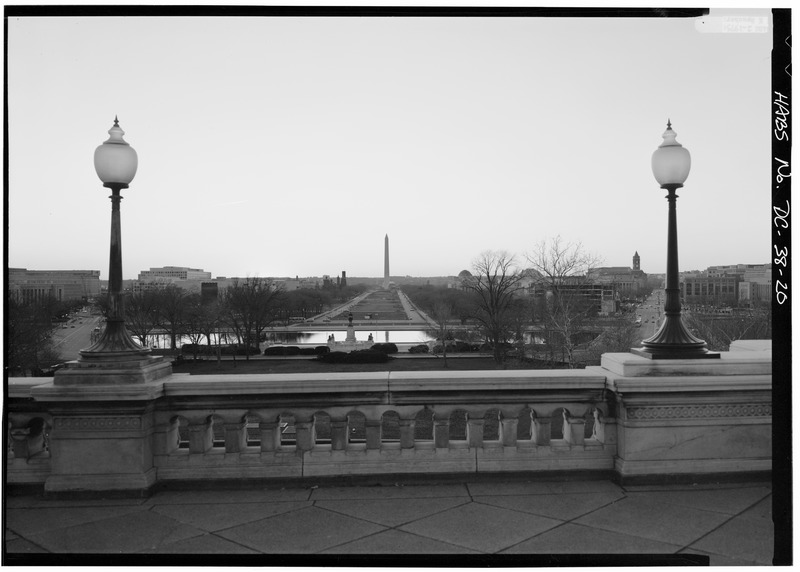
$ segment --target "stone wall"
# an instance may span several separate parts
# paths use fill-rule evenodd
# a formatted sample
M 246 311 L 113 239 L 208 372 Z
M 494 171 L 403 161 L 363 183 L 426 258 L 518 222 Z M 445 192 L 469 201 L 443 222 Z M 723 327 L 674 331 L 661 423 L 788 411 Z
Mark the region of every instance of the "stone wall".
M 47 492 L 106 491 L 145 492 L 157 483 L 235 479 L 301 479 L 325 476 L 416 474 L 595 471 L 627 480 L 663 480 L 709 476 L 742 477 L 771 471 L 771 351 L 741 343 L 717 360 L 650 360 L 629 354 L 605 354 L 601 366 L 578 370 L 357 373 L 196 376 L 177 374 L 139 384 L 58 386 L 45 379 L 9 379 L 8 483 L 43 484 Z

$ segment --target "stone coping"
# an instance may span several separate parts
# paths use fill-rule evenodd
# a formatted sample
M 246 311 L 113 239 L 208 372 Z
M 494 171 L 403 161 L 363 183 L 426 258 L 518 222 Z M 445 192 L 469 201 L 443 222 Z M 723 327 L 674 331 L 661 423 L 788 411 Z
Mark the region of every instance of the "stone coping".
M 450 392 L 481 391 L 485 392 L 504 391 L 518 391 L 595 389 L 604 389 L 606 377 L 601 373 L 588 373 L 584 370 L 513 370 L 509 371 L 400 372 L 370 372 L 299 374 L 257 374 L 192 376 L 185 374 L 175 375 L 165 379 L 165 391 L 167 396 L 189 395 L 224 395 L 254 393 L 289 394 L 307 394 L 325 392 L 336 393 L 355 392 L 372 393 L 376 392 L 425 391 Z
M 626 377 L 610 375 L 607 379 L 608 389 L 622 394 L 641 393 L 712 392 L 747 391 L 772 391 L 772 375 L 712 375 L 694 376 L 690 375 L 678 376 L 644 377 Z M 601 367 L 593 366 L 592 370 L 603 371 Z
M 704 359 L 666 359 L 654 360 L 629 353 L 606 353 L 601 358 L 601 367 L 614 374 L 626 377 L 654 377 L 687 376 L 726 375 L 734 376 L 743 375 L 772 375 L 772 359 L 771 352 L 761 351 L 737 351 L 735 352 L 721 352 L 719 359 L 710 360 Z
M 772 353 L 772 340 L 737 340 L 730 343 L 730 352 L 749 351 L 764 351 Z
M 29 378 L 8 378 L 7 382 L 8 391 L 7 396 L 10 398 L 31 398 L 31 389 L 37 386 L 47 384 L 52 384 L 52 378 L 42 377 L 37 377 Z
M 724 352 L 719 360 L 652 360 L 627 353 L 603 354 L 601 366 L 591 366 L 581 370 L 425 371 L 403 372 L 349 372 L 274 374 L 206 375 L 173 374 L 145 383 L 127 384 L 55 386 L 51 378 L 9 378 L 7 395 L 11 398 L 31 398 L 44 401 L 88 400 L 93 401 L 156 399 L 163 396 L 273 394 L 355 393 L 428 392 L 448 393 L 453 392 L 543 391 L 548 390 L 574 391 L 609 388 L 620 391 L 655 392 L 743 390 L 772 390 L 772 367 L 771 352 L 759 351 Z
M 31 388 L 29 396 L 38 401 L 59 402 L 92 402 L 115 401 L 150 401 L 164 396 L 164 381 L 169 378 L 163 378 L 142 383 L 118 384 L 64 385 L 56 385 L 51 381 Z

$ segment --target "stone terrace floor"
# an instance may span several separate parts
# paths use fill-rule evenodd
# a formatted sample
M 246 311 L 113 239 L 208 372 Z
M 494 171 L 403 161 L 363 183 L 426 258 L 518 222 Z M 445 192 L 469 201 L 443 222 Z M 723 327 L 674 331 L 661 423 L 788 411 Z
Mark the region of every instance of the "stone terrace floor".
M 268 566 L 300 564 L 338 566 L 350 564 L 397 565 L 444 564 L 448 566 L 595 564 L 668 564 L 659 555 L 707 555 L 711 565 L 771 565 L 773 556 L 772 483 L 763 481 L 746 483 L 620 486 L 606 480 L 517 480 L 497 478 L 463 482 L 442 480 L 363 486 L 322 485 L 306 488 L 257 487 L 222 490 L 161 490 L 146 499 L 48 499 L 39 494 L 14 494 L 5 498 L 5 564 L 131 564 L 190 563 Z

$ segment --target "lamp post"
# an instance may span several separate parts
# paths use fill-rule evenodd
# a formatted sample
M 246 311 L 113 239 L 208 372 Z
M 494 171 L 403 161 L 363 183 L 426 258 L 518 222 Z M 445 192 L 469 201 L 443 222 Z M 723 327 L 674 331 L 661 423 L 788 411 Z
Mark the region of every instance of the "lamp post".
M 149 353 L 149 349 L 143 348 L 134 342 L 125 327 L 121 294 L 122 286 L 121 230 L 120 207 L 121 198 L 120 191 L 127 188 L 136 174 L 138 163 L 137 153 L 123 138 L 124 132 L 119 126 L 117 117 L 108 133 L 111 137 L 95 150 L 94 159 L 95 171 L 105 187 L 110 188 L 112 193 L 110 197 L 112 203 L 109 272 L 109 310 L 105 331 L 98 341 L 87 349 L 79 351 L 82 358 L 118 358 Z
M 719 358 L 719 353 L 709 352 L 706 342 L 693 336 L 684 326 L 681 317 L 679 278 L 676 204 L 676 190 L 682 187 L 689 174 L 691 163 L 690 153 L 677 140 L 669 120 L 663 136 L 664 141 L 652 155 L 652 170 L 657 181 L 663 189 L 667 190 L 668 216 L 667 270 L 665 294 L 664 319 L 659 330 L 651 337 L 642 342 L 642 347 L 634 349 L 633 353 L 651 359 L 680 359 Z

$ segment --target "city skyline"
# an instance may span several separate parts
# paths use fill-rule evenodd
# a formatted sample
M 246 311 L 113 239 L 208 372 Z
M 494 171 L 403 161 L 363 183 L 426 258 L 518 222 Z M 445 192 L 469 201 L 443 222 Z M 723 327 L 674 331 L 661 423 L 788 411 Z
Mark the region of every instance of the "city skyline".
M 629 266 L 636 250 L 646 273 L 665 271 L 667 204 L 650 171 L 650 159 L 670 118 L 678 139 L 692 154 L 692 170 L 677 204 L 681 272 L 737 263 L 762 264 L 770 258 L 770 33 L 719 33 L 724 11 L 697 18 L 271 18 L 39 17 L 8 20 L 8 100 L 9 112 L 8 266 L 35 269 L 98 268 L 107 279 L 109 202 L 92 166 L 92 154 L 118 115 L 127 140 L 139 153 L 139 172 L 122 196 L 123 276 L 128 280 L 144 268 L 174 265 L 204 268 L 216 276 L 312 276 L 346 271 L 352 277 L 381 277 L 381 236 L 392 235 L 392 270 L 398 276 L 455 276 L 485 249 L 517 253 L 520 267 L 538 242 L 557 235 L 603 257 L 603 266 Z M 750 10 L 752 18 L 771 18 L 767 10 Z

